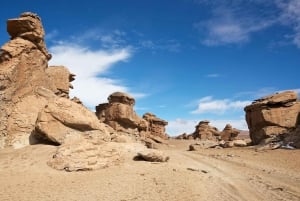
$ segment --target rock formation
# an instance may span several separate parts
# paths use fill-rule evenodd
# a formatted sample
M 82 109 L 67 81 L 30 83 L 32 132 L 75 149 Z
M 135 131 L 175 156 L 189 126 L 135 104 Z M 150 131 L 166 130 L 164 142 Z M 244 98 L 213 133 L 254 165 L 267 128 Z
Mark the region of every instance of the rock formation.
M 108 98 L 108 103 L 99 104 L 96 108 L 96 114 L 99 120 L 107 124 L 113 128 L 117 131 L 132 133 L 136 133 L 138 135 L 140 131 L 146 131 L 148 126 L 147 122 L 136 114 L 133 108 L 135 102 L 134 98 L 125 93 L 120 92 L 116 92 L 111 94 Z
M 0 119 L 1 123 L 0 128 L 0 148 L 7 146 L 21 147 L 30 144 L 29 138 L 34 129 L 38 113 L 47 103 L 47 98 L 40 95 L 43 89 L 47 89 L 58 95 L 64 93 L 64 96 L 68 96 L 68 88 L 70 79 L 63 81 L 53 81 L 54 72 L 48 68 L 48 61 L 51 57 L 46 48 L 44 41 L 44 32 L 40 18 L 36 14 L 30 13 L 22 13 L 19 18 L 7 20 L 7 30 L 11 37 L 11 40 L 2 46 L 0 50 Z M 65 71 L 63 76 L 74 77 L 63 67 L 57 67 L 56 71 Z
M 100 123 L 95 114 L 83 106 L 74 102 L 69 99 L 69 88 L 73 88 L 70 82 L 74 80 L 74 75 L 66 68 L 62 66 L 58 66 L 48 67 L 48 61 L 51 57 L 46 48 L 44 41 L 44 32 L 40 18 L 35 14 L 26 12 L 21 14 L 19 18 L 7 20 L 7 30 L 11 37 L 10 41 L 1 47 L 0 56 L 0 119 L 1 123 L 0 128 L 0 148 L 11 146 L 17 148 L 40 142 L 45 142 L 55 144 L 64 144 L 69 139 L 79 137 L 82 135 L 87 138 L 91 137 L 101 141 L 110 141 L 110 130 L 109 126 Z
M 165 161 L 169 158 L 157 152 L 147 152 L 145 145 L 134 143 L 123 143 L 128 141 L 127 137 L 118 135 L 122 133 L 136 134 L 142 139 L 142 134 L 152 136 L 154 140 L 160 136 L 166 137 L 164 127 L 167 123 L 154 115 L 146 114 L 146 120 L 138 116 L 133 109 L 135 100 L 127 94 L 119 92 L 111 94 L 108 98 L 109 103 L 98 105 L 96 114 L 86 108 L 78 98 L 69 99 L 69 90 L 73 86 L 69 83 L 74 80 L 74 76 L 65 66 L 48 66 L 48 61 L 51 57 L 46 48 L 44 41 L 44 32 L 40 18 L 35 14 L 27 12 L 22 14 L 16 19 L 10 19 L 7 23 L 7 30 L 11 37 L 10 41 L 1 47 L 0 54 L 0 148 L 11 146 L 17 148 L 36 143 L 43 143 L 59 145 L 57 151 L 48 163 L 51 167 L 68 171 L 87 170 L 102 168 L 119 163 L 124 159 L 124 154 L 131 153 L 130 160 L 139 153 L 150 153 L 142 156 L 149 160 Z M 117 139 L 118 143 L 112 142 L 112 138 Z
M 131 136 L 135 136 L 134 135 L 144 141 L 149 137 L 148 141 L 153 141 L 154 144 L 156 140 L 157 141 L 162 141 L 165 139 L 169 139 L 165 132 L 165 126 L 169 123 L 157 117 L 153 114 L 149 113 L 144 114 L 142 118 L 137 115 L 133 107 L 135 103 L 134 98 L 129 95 L 125 93 L 120 92 L 116 92 L 111 94 L 108 98 L 108 103 L 103 103 L 96 106 L 96 115 L 100 121 L 107 124 L 116 130 L 120 134 L 127 134 Z
M 199 138 L 201 140 L 211 140 L 216 141 L 218 135 L 219 137 L 220 133 L 217 128 L 213 127 L 209 125 L 209 121 L 205 120 L 204 121 L 200 121 L 196 127 L 194 133 L 192 133 L 193 138 L 195 139 Z
M 221 138 L 221 140 L 227 141 L 231 141 L 236 140 L 236 138 L 238 135 L 240 131 L 234 128 L 229 124 L 228 123 L 220 134 Z
M 287 136 L 291 139 L 290 135 L 293 135 L 293 141 L 290 143 L 295 143 L 300 142 L 300 131 L 299 133 L 296 131 L 300 124 L 299 120 L 300 116 L 300 101 L 296 99 L 298 98 L 297 93 L 292 91 L 288 91 L 279 93 L 264 97 L 260 99 L 254 101 L 252 104 L 245 107 L 246 119 L 250 133 L 251 141 L 252 139 L 253 144 L 257 144 L 261 143 L 264 139 L 269 138 L 276 140 L 283 141 L 288 140 Z
M 155 115 L 151 113 L 147 113 L 143 115 L 143 119 L 145 119 L 148 123 L 148 127 L 147 131 L 148 131 L 150 135 L 157 136 L 163 139 L 168 139 L 168 135 L 165 132 L 165 127 L 168 123 L 168 122 L 163 120 L 159 118 Z

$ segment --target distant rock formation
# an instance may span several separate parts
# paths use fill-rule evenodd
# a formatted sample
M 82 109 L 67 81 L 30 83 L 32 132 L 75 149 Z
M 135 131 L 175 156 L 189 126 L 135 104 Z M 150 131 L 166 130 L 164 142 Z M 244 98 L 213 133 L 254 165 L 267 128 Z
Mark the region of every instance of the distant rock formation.
M 210 140 L 215 141 L 217 140 L 217 136 L 220 136 L 220 133 L 216 127 L 213 127 L 208 124 L 211 123 L 207 120 L 202 120 L 204 121 L 200 121 L 196 127 L 195 131 L 192 134 L 193 138 L 195 139 L 199 138 L 201 140 Z
M 236 140 L 237 137 L 240 132 L 239 130 L 234 128 L 229 124 L 228 123 L 220 134 L 221 138 L 221 140 L 227 141 L 231 141 Z
M 138 135 L 142 131 L 146 131 L 148 126 L 148 122 L 137 115 L 133 108 L 135 102 L 134 98 L 127 94 L 122 92 L 116 92 L 111 94 L 108 98 L 108 103 L 103 103 L 96 106 L 96 115 L 98 119 L 107 124 L 113 128 L 117 131 L 123 132 L 134 133 Z
M 246 119 L 250 133 L 251 141 L 252 139 L 253 144 L 258 144 L 267 138 L 272 139 L 275 141 L 285 141 L 291 139 L 292 141 L 285 143 L 292 143 L 300 145 L 300 132 L 296 132 L 298 127 L 300 126 L 300 101 L 296 99 L 298 98 L 297 93 L 292 91 L 286 91 L 281 93 L 278 93 L 255 100 L 252 104 L 245 107 Z
M 148 127 L 147 131 L 148 131 L 150 135 L 157 136 L 163 139 L 168 139 L 168 136 L 165 131 L 165 127 L 168 123 L 168 122 L 159 118 L 155 115 L 151 113 L 146 113 L 143 115 L 143 119 L 145 119 L 148 123 Z
M 158 138 L 154 138 L 155 136 L 161 138 L 161 140 L 168 139 L 168 137 L 165 131 L 165 126 L 169 123 L 150 113 L 143 114 L 143 118 L 139 117 L 134 110 L 134 106 L 135 102 L 134 98 L 127 94 L 122 92 L 113 92 L 108 98 L 108 103 L 103 103 L 96 106 L 96 115 L 101 122 L 107 124 L 120 133 L 126 133 L 130 135 L 135 135 L 143 140 L 146 138 L 151 138 L 160 141 Z

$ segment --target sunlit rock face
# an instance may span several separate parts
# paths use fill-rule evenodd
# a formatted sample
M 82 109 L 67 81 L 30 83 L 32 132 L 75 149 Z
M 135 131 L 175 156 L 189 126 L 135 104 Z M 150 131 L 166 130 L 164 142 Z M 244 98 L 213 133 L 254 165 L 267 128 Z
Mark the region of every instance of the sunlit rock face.
M 39 113 L 47 104 L 50 99 L 57 96 L 68 98 L 69 96 L 70 81 L 74 80 L 74 75 L 69 72 L 68 69 L 62 66 L 48 67 L 48 62 L 51 58 L 44 41 L 45 34 L 40 17 L 33 13 L 27 12 L 22 14 L 17 18 L 7 20 L 7 31 L 10 36 L 10 40 L 0 48 L 0 122 L 0 147 L 2 148 L 7 146 L 20 147 L 33 143 L 32 135 L 35 131 L 35 125 Z
M 254 144 L 258 144 L 262 142 L 265 138 L 271 138 L 285 141 L 293 132 L 294 140 L 290 143 L 297 143 L 300 139 L 300 133 L 295 132 L 299 126 L 300 101 L 298 100 L 298 96 L 296 92 L 292 91 L 284 91 L 286 92 L 279 93 L 264 97 L 260 99 L 254 101 L 252 104 L 245 107 L 246 116 L 246 120 L 249 128 L 250 134 L 251 139 Z

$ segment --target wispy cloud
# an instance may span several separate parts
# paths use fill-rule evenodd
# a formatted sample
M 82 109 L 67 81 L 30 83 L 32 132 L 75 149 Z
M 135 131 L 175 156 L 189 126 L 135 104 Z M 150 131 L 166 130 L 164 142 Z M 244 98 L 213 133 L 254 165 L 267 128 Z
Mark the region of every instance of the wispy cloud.
M 216 78 L 221 77 L 221 75 L 216 73 L 212 73 L 214 74 L 207 74 L 206 77 L 211 78 Z
M 168 124 L 166 128 L 168 134 L 172 136 L 174 136 L 185 133 L 189 134 L 195 131 L 195 127 L 201 119 L 199 120 L 186 120 L 178 118 L 178 119 L 173 120 L 168 122 Z M 224 128 L 228 123 L 232 125 L 234 128 L 242 130 L 248 130 L 247 124 L 244 118 L 243 117 L 239 119 L 216 119 L 210 120 L 210 125 L 215 127 L 219 129 L 220 131 L 224 129 Z
M 205 21 L 202 21 L 194 24 L 194 26 L 201 34 L 204 30 L 204 37 L 202 41 L 203 44 L 209 46 L 214 46 L 230 44 L 239 44 L 244 43 L 249 41 L 251 37 L 251 34 L 255 32 L 260 31 L 274 24 L 276 22 L 272 19 L 268 19 L 251 16 L 252 17 L 240 15 L 240 13 L 233 9 L 224 6 L 222 7 L 218 7 L 213 10 L 213 17 Z
M 276 2 L 279 8 L 281 8 L 282 12 L 280 18 L 280 19 L 283 24 L 291 26 L 294 31 L 294 33 L 289 36 L 292 38 L 292 42 L 299 48 L 300 48 L 300 1 L 298 0 L 277 0 Z
M 163 39 L 155 41 L 151 40 L 140 40 L 138 46 L 140 46 L 140 47 L 154 51 L 163 50 L 171 52 L 180 52 L 181 48 L 181 44 L 176 40 L 172 40 L 168 39 L 169 40 L 161 40 Z
M 231 44 L 242 44 L 250 41 L 254 33 L 262 31 L 274 25 L 281 26 L 283 25 L 291 28 L 294 31 L 288 34 L 285 33 L 282 37 L 282 41 L 277 42 L 280 44 L 288 44 L 284 41 L 288 40 L 300 48 L 300 0 L 235 0 L 229 1 L 217 0 L 213 1 L 205 0 L 193 0 L 198 4 L 204 5 L 208 7 L 212 10 L 210 18 L 206 19 L 194 24 L 194 27 L 198 30 L 202 37 L 201 41 L 204 45 L 211 46 L 215 46 Z
M 198 104 L 197 109 L 191 112 L 193 114 L 201 114 L 206 113 L 219 114 L 223 114 L 227 111 L 232 110 L 238 110 L 243 108 L 247 105 L 251 104 L 251 101 L 241 101 L 239 100 L 235 101 L 228 99 L 213 99 L 213 97 L 211 96 L 207 96 L 203 98 L 201 98 L 198 102 Z
M 133 93 L 122 81 L 105 77 L 105 73 L 113 67 L 115 63 L 126 62 L 132 55 L 130 48 L 122 48 L 109 50 L 97 49 L 92 50 L 88 47 L 68 42 L 60 42 L 60 43 L 50 47 L 49 50 L 53 56 L 48 65 L 64 65 L 69 68 L 70 72 L 76 74 L 76 80 L 72 83 L 75 89 L 71 91 L 71 96 L 76 96 L 80 98 L 86 106 L 92 108 L 102 102 L 106 102 L 109 94 L 116 91 L 128 92 L 137 97 L 141 97 L 146 94 Z

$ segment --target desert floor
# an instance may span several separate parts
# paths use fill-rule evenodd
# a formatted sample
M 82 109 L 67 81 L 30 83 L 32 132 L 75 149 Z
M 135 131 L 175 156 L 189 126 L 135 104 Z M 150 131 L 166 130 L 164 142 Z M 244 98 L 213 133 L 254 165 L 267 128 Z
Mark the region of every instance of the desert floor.
M 188 145 L 193 141 L 170 140 L 170 147 L 161 148 L 171 157 L 167 163 L 154 163 L 142 161 L 136 161 L 128 159 L 120 165 L 94 171 L 68 172 L 55 170 L 49 167 L 46 162 L 56 149 L 56 147 L 47 145 L 36 145 L 16 150 L 6 149 L 0 151 L 0 201 L 33 201 L 52 200 L 77 201 L 82 200 L 86 201 L 103 200 L 115 201 L 150 200 L 156 201 L 163 200 L 175 201 L 228 200 L 253 200 L 257 201 L 268 200 L 273 201 L 277 200 L 300 201 L 300 150 L 285 150 L 281 149 L 264 151 L 255 151 L 254 147 L 221 149 L 207 149 L 193 152 L 187 151 Z

